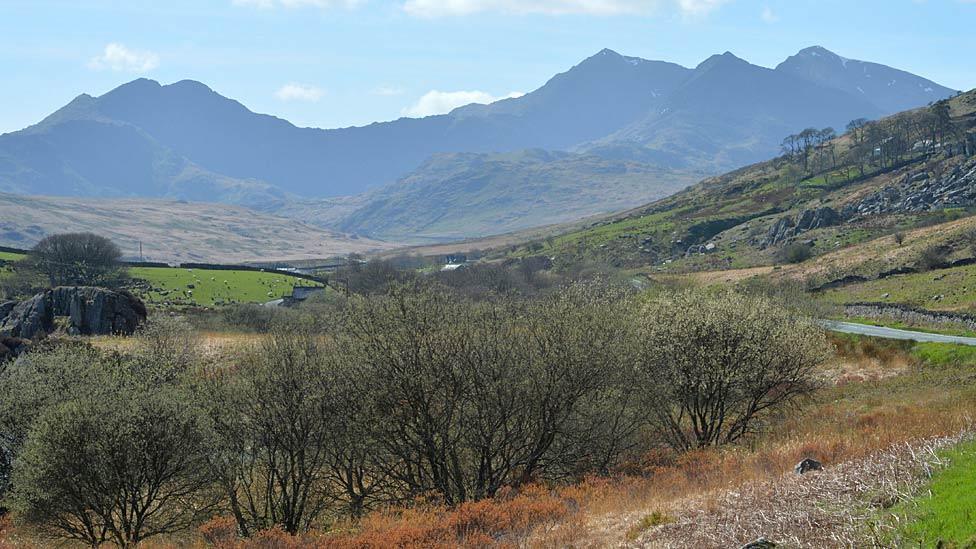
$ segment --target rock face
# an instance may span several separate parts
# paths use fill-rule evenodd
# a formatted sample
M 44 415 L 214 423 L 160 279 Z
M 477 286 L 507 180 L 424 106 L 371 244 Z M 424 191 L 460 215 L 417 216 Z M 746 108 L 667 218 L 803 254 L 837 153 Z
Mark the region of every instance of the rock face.
M 146 309 L 141 300 L 128 293 L 92 287 L 60 287 L 36 295 L 27 300 L 8 308 L 6 303 L 0 307 L 0 314 L 7 308 L 6 316 L 0 317 L 0 336 L 33 339 L 40 335 L 45 335 L 54 331 L 56 324 L 55 319 L 65 318 L 67 332 L 72 335 L 131 334 L 146 318 Z
M 856 202 L 846 205 L 841 214 L 847 218 L 894 213 L 910 213 L 976 205 L 976 159 L 958 164 L 939 175 L 924 172 L 906 173 L 900 180 Z
M 802 475 L 812 471 L 822 471 L 823 467 L 822 463 L 814 459 L 810 458 L 806 458 L 795 466 L 794 471 L 798 474 Z
M 820 208 L 804 210 L 795 220 L 790 216 L 781 217 L 772 225 L 761 243 L 762 247 L 767 247 L 780 244 L 798 235 L 811 230 L 836 225 L 843 221 L 841 214 L 829 207 L 820 207 Z

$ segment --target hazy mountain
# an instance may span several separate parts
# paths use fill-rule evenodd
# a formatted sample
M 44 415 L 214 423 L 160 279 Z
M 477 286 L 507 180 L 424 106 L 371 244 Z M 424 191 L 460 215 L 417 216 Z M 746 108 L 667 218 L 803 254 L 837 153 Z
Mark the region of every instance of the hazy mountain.
M 822 86 L 786 73 L 753 65 L 727 52 L 702 62 L 660 107 L 590 147 L 591 152 L 600 153 L 603 148 L 615 150 L 625 144 L 641 146 L 679 165 L 708 166 L 715 170 L 732 168 L 769 158 L 777 152 L 784 136 L 810 126 L 842 128 L 849 121 L 857 117 L 878 118 L 887 112 L 863 98 Z
M 678 172 L 636 162 L 604 159 L 600 157 L 537 149 L 501 154 L 454 153 L 435 155 L 415 171 L 400 181 L 368 194 L 364 203 L 343 218 L 338 227 L 342 230 L 361 232 L 380 239 L 400 239 L 415 242 L 453 240 L 509 232 L 532 227 L 570 221 L 601 213 L 607 213 L 627 208 L 640 196 L 649 201 L 679 191 L 702 177 L 700 173 Z
M 479 206 L 479 196 L 465 196 L 468 180 L 486 167 L 483 155 L 535 149 L 586 152 L 613 162 L 653 164 L 636 169 L 649 193 L 672 188 L 664 168 L 715 172 L 772 156 L 784 136 L 810 126 L 842 126 L 855 117 L 873 118 L 949 95 L 952 91 L 923 79 L 879 65 L 845 60 L 818 47 L 801 51 L 774 70 L 752 65 L 730 54 L 714 56 L 693 69 L 601 51 L 524 96 L 487 105 L 468 105 L 445 115 L 372 124 L 364 127 L 326 130 L 296 127 L 288 121 L 255 112 L 197 82 L 183 81 L 167 85 L 140 78 L 96 98 L 84 94 L 33 127 L 0 137 L 0 191 L 75 196 L 161 197 L 258 205 L 270 210 L 301 212 L 308 218 L 353 229 L 353 224 L 342 222 L 350 212 L 370 230 L 377 227 L 368 211 L 352 207 L 367 198 L 336 202 L 331 199 L 383 188 L 385 203 L 372 194 L 367 200 L 380 211 L 387 211 L 393 198 L 414 201 L 404 209 L 412 212 L 424 198 L 415 183 L 423 180 L 432 196 L 454 194 L 449 211 L 460 218 L 494 212 L 497 230 L 579 214 L 618 204 L 617 197 L 597 204 L 563 168 L 568 160 L 558 155 L 546 161 L 493 163 L 493 188 L 509 194 L 509 209 Z M 525 207 L 523 188 L 536 177 L 544 177 L 544 188 L 559 199 L 537 198 L 534 211 Z M 579 167 L 593 192 L 619 184 L 597 176 L 591 164 Z M 472 153 L 452 156 L 453 170 L 430 169 L 446 157 L 426 162 L 432 155 Z M 312 198 L 316 208 L 341 210 L 319 213 L 293 204 Z M 403 224 L 403 230 L 425 230 L 420 219 Z M 649 198 L 635 195 L 625 207 Z M 557 163 L 550 172 L 540 166 L 548 161 Z
M 954 95 L 955 91 L 910 73 L 879 64 L 844 58 L 818 45 L 800 51 L 776 67 L 777 71 L 793 75 L 826 87 L 834 88 L 865 99 L 881 109 L 886 115 L 918 107 Z

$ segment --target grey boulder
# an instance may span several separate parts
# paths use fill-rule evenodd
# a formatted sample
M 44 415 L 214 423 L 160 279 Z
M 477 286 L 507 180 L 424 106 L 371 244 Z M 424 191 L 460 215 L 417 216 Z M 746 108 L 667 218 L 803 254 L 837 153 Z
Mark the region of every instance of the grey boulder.
M 128 292 L 92 287 L 59 287 L 39 294 L 10 308 L 5 316 L 0 319 L 0 336 L 34 339 L 52 332 L 56 329 L 56 319 L 64 319 L 64 328 L 72 335 L 132 334 L 146 318 L 146 310 L 143 302 Z

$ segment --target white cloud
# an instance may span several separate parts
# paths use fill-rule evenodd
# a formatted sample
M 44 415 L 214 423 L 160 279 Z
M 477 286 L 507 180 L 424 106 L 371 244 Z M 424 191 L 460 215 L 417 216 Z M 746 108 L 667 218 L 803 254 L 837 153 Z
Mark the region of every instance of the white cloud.
M 89 61 L 89 67 L 98 70 L 107 70 L 142 73 L 151 71 L 159 66 L 159 55 L 149 51 L 132 50 L 119 43 L 111 43 L 106 45 L 103 52 Z
M 309 7 L 327 8 L 338 7 L 353 8 L 361 4 L 366 0 L 232 0 L 233 4 L 239 6 L 245 6 L 263 9 L 270 9 L 276 7 L 292 8 Z
M 482 91 L 463 91 L 445 92 L 433 90 L 424 95 L 413 105 L 402 110 L 402 115 L 416 118 L 448 113 L 456 108 L 473 103 L 489 104 L 502 99 L 521 97 L 525 93 L 519 92 L 513 92 L 503 97 L 496 97 Z
M 317 101 L 324 95 L 324 91 L 318 87 L 295 83 L 290 83 L 283 86 L 276 91 L 275 95 L 279 100 L 286 101 L 302 101 L 313 102 Z
M 650 12 L 659 5 L 660 0 L 406 0 L 402 8 L 410 15 L 421 17 L 432 17 L 466 15 L 483 12 L 497 12 L 515 14 L 549 14 L 553 15 L 574 14 L 610 15 L 642 13 Z
M 561 15 L 576 14 L 607 16 L 630 14 L 649 14 L 663 6 L 671 6 L 686 16 L 701 16 L 706 15 L 731 0 L 404 0 L 402 7 L 408 14 L 419 17 L 461 16 L 485 12 L 491 12 L 520 15 L 533 14 Z
M 387 96 L 395 96 L 402 95 L 405 91 L 401 88 L 393 86 L 379 86 L 371 91 L 372 95 Z
M 678 6 L 682 13 L 689 16 L 701 16 L 706 15 L 717 9 L 731 0 L 678 0 Z
M 766 6 L 761 13 L 760 16 L 763 21 L 771 24 L 779 21 L 779 17 L 770 7 Z

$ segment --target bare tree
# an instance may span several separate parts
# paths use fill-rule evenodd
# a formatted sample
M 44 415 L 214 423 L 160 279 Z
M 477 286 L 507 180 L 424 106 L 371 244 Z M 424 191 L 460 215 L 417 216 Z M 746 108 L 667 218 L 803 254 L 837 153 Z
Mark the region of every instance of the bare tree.
M 332 377 L 325 366 L 325 351 L 314 334 L 301 326 L 279 326 L 261 346 L 246 357 L 240 371 L 217 370 L 211 373 L 201 395 L 208 406 L 216 445 L 211 458 L 211 469 L 224 487 L 230 508 L 244 536 L 276 525 L 292 534 L 307 531 L 334 499 L 326 479 L 329 453 L 334 443 L 333 419 L 339 412 Z
M 642 312 L 640 344 L 644 347 L 639 367 L 649 391 L 647 402 L 657 433 L 671 446 L 680 450 L 735 442 L 757 430 L 765 418 L 814 390 L 817 385 L 817 368 L 828 356 L 829 348 L 824 331 L 819 325 L 778 307 L 767 298 L 729 293 L 718 295 L 690 291 L 664 296 L 652 302 Z

